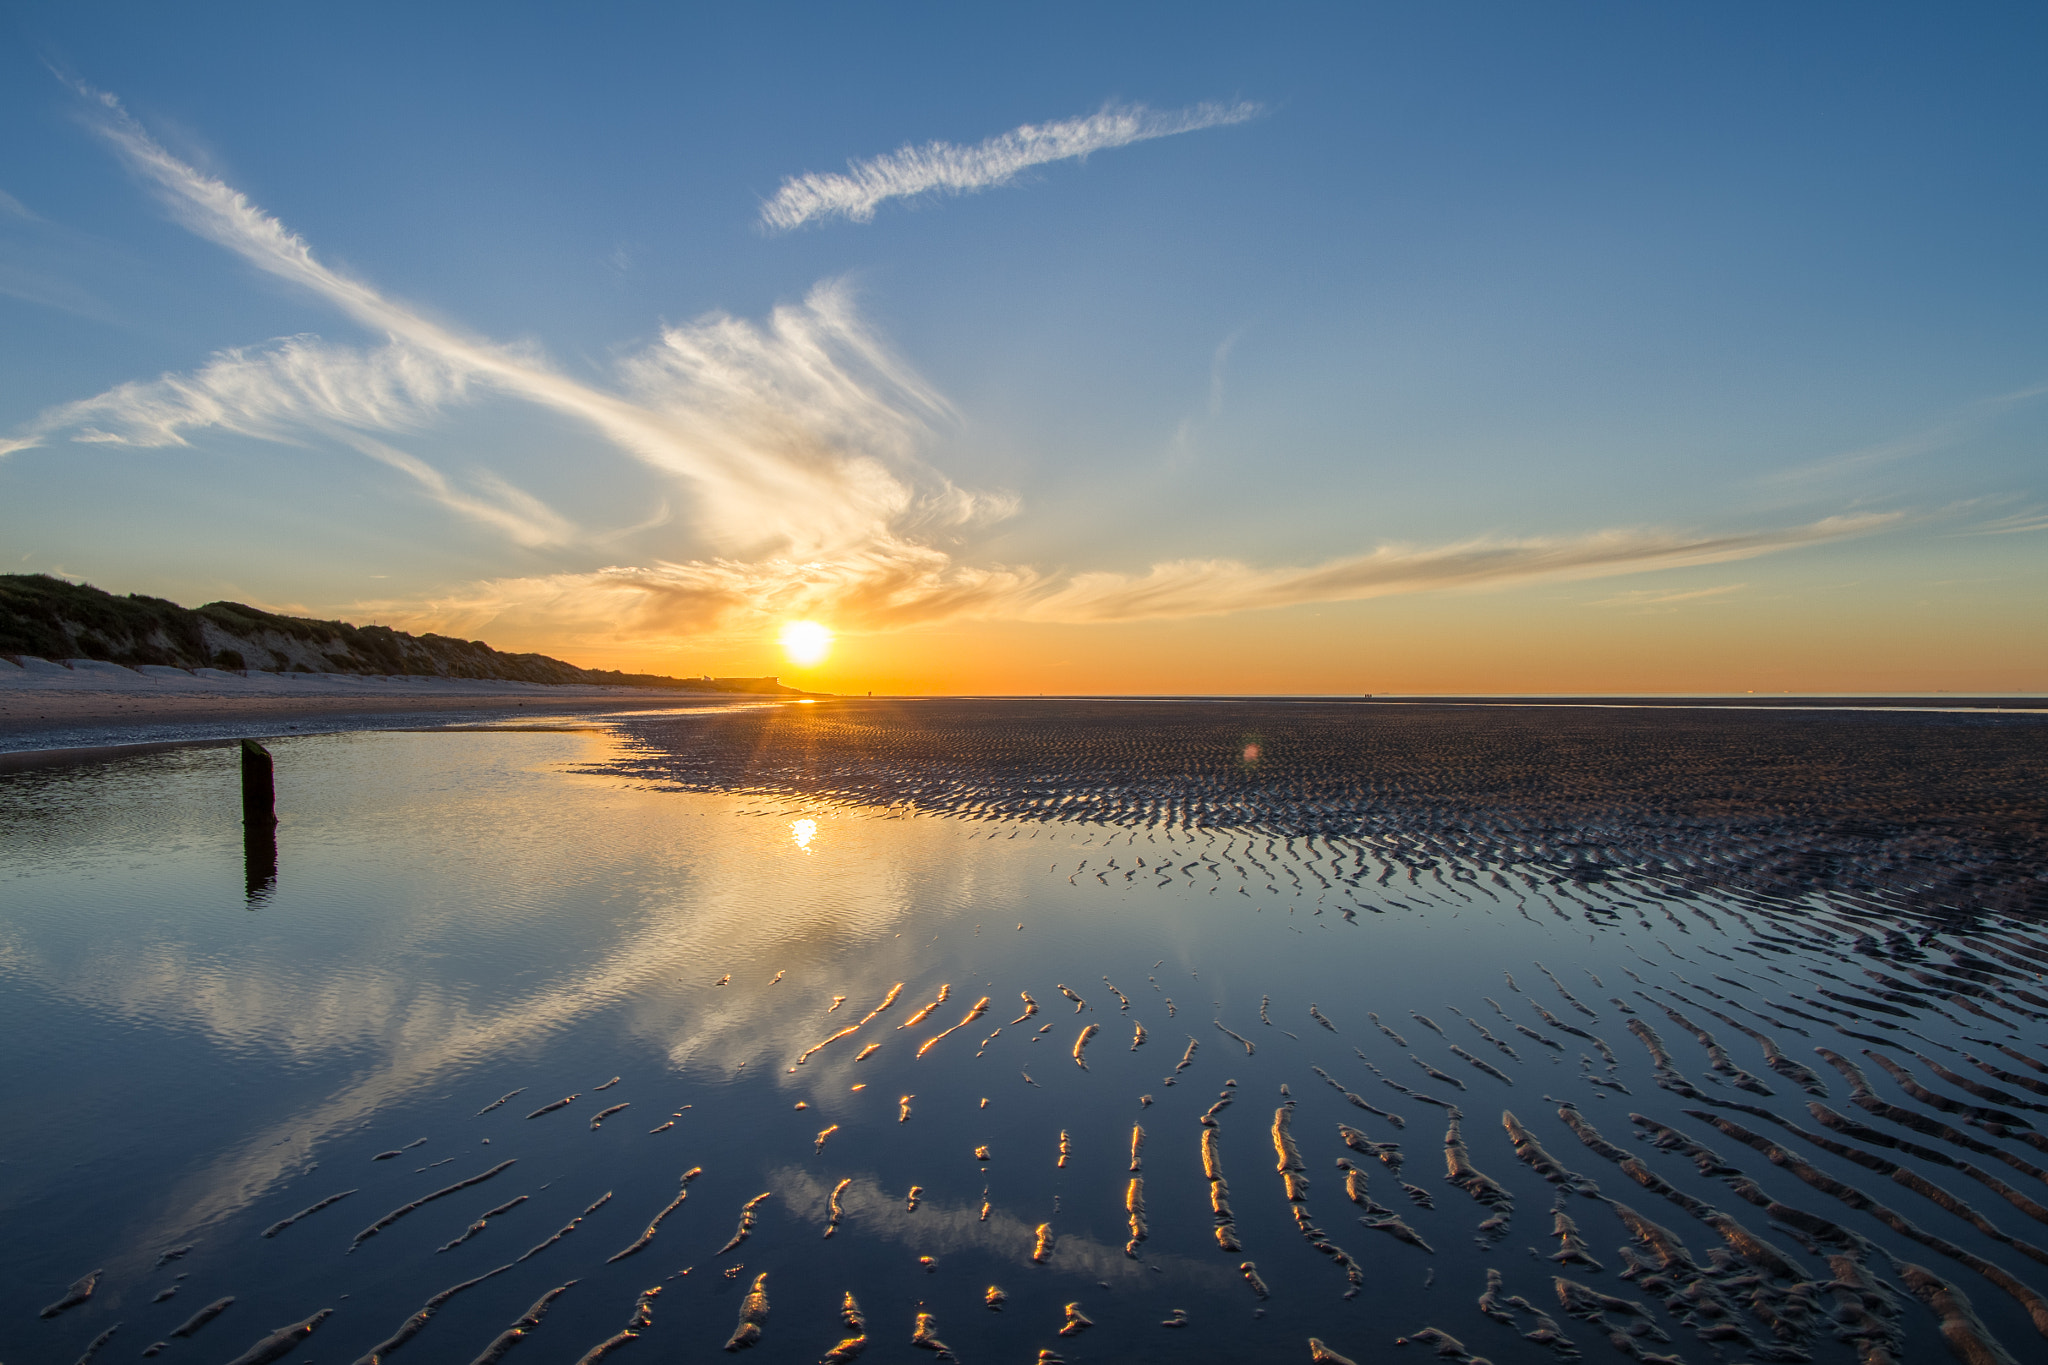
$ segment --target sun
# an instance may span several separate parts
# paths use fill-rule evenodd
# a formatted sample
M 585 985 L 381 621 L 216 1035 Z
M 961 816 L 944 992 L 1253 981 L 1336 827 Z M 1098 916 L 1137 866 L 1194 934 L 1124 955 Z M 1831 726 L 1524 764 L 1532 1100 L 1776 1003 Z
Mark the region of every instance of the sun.
M 792 662 L 800 666 L 812 666 L 822 662 L 829 652 L 833 641 L 833 633 L 826 627 L 813 621 L 796 621 L 785 626 L 781 633 L 780 642 L 785 653 Z

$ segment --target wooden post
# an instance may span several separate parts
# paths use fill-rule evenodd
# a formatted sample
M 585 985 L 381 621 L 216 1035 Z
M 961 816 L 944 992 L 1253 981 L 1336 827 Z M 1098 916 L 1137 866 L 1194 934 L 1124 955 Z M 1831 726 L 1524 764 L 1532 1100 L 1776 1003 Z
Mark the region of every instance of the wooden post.
M 273 760 L 267 749 L 255 741 L 247 738 L 240 741 L 246 893 L 251 906 L 268 899 L 275 887 L 278 861 Z
M 274 766 L 272 756 L 265 747 L 253 740 L 245 738 L 240 741 L 242 795 L 245 823 L 275 826 Z

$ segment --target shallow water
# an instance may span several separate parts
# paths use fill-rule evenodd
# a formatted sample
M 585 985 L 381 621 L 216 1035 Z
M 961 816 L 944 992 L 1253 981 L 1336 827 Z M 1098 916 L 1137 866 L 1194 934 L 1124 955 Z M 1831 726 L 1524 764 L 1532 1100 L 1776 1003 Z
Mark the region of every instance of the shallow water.
M 2040 1352 L 2025 1287 L 2048 1284 L 2048 1154 L 2021 1124 L 2048 1130 L 2043 939 L 2031 922 L 1980 909 L 1946 923 L 1843 891 L 1767 892 L 1606 861 L 1597 877 L 1542 874 L 1439 831 L 1424 854 L 1408 830 L 1283 830 L 1286 802 L 1251 812 L 1266 828 L 1017 817 L 983 792 L 953 816 L 801 786 L 830 756 L 785 743 L 742 780 L 679 781 L 710 762 L 711 718 L 621 720 L 618 733 L 351 734 L 278 741 L 278 879 L 249 895 L 232 754 L 202 750 L 12 778 L 0 787 L 0 1094 L 0 1360 L 70 1362 L 118 1323 L 96 1358 L 231 1359 L 281 1326 L 333 1309 L 283 1360 L 364 1359 L 441 1292 L 478 1276 L 389 1354 L 469 1362 L 549 1290 L 575 1281 L 509 1350 L 512 1360 L 574 1362 L 609 1340 L 624 1360 L 705 1354 L 727 1343 L 761 1274 L 768 1303 L 755 1358 L 816 1361 L 844 1337 L 843 1297 L 858 1300 L 872 1359 L 914 1359 L 917 1322 L 962 1360 L 1309 1359 L 1309 1336 L 1360 1362 L 1431 1326 L 1502 1365 L 1562 1354 L 1525 1338 L 1546 1314 L 1583 1355 L 1936 1360 L 1953 1299 L 1898 1264 L 1924 1265 L 2020 1359 Z M 1657 1260 L 1614 1200 L 1684 1241 L 1689 1259 L 1630 1279 L 1623 1249 Z M 1829 1128 L 1746 1028 L 1767 1036 L 1861 1132 Z M 1211 1125 L 1239 1251 L 1220 1248 L 1202 1137 Z M 1362 1222 L 1337 1161 L 1355 1163 L 1355 1193 L 1398 1215 L 1429 1250 Z M 1719 1162 L 1652 1145 L 1632 1112 L 1707 1145 Z M 1446 1179 L 1447 1104 L 1480 1182 Z M 1131 1241 L 1132 1126 L 1142 1125 L 1142 1241 Z M 1560 1201 L 1592 1261 L 1554 1262 Z M 1554 1275 L 1644 1308 L 1593 1308 Z M 361 1237 L 391 1211 L 512 1162 Z M 1549 1157 L 1518 1160 L 1503 1110 Z M 184 1339 L 169 1334 L 225 1295 L 235 1301 Z M 89 1299 L 39 1319 L 97 1267 Z M 1705 826 L 1692 853 L 1712 862 L 1725 827 Z M 1938 1078 L 1916 1051 L 2002 1100 Z M 1848 1308 L 1858 1264 L 1878 1285 Z M 1779 1143 L 1775 1157 L 1711 1121 Z M 1816 1046 L 1861 1069 L 1861 1092 Z M 1918 1188 L 1864 1159 L 1905 1162 Z M 1864 1050 L 1904 1067 L 1918 1098 Z M 1275 1140 L 1283 1113 L 1301 1170 Z

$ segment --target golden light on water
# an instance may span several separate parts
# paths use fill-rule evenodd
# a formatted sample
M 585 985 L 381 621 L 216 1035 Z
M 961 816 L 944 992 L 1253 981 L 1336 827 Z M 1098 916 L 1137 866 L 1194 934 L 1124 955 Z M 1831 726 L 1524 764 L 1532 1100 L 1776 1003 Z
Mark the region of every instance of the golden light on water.
M 814 819 L 803 818 L 791 822 L 791 835 L 797 847 L 806 853 L 810 852 L 810 846 L 817 833 L 817 823 Z
M 789 659 L 800 666 L 811 666 L 821 662 L 830 651 L 833 635 L 827 627 L 812 621 L 796 621 L 785 626 L 780 637 L 781 646 Z

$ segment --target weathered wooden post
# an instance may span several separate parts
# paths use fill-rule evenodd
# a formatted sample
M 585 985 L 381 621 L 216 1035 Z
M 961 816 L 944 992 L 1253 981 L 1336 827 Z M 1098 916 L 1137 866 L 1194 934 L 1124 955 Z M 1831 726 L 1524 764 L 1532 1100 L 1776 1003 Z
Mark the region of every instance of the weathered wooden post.
M 265 747 L 253 740 L 245 738 L 240 742 L 242 799 L 244 822 L 245 881 L 247 898 L 251 904 L 268 899 L 275 887 L 278 861 L 273 758 Z
M 251 739 L 244 738 L 240 741 L 242 793 L 245 822 L 275 827 L 274 766 L 272 756 L 265 747 Z

